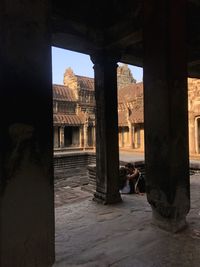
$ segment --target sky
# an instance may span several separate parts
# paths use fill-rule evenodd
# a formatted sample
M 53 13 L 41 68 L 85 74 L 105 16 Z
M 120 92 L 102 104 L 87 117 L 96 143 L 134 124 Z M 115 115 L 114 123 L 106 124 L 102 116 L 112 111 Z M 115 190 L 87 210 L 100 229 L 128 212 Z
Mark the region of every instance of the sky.
M 91 60 L 90 59 L 89 55 L 79 53 L 70 51 L 69 50 L 61 49 L 56 47 L 52 47 L 52 70 L 53 84 L 63 84 L 63 77 L 65 70 L 69 67 L 71 67 L 76 75 L 78 75 L 90 77 L 94 78 L 93 64 Z M 133 76 L 136 80 L 138 82 L 142 81 L 143 75 L 143 70 L 144 69 L 130 65 L 128 66 L 131 70 Z

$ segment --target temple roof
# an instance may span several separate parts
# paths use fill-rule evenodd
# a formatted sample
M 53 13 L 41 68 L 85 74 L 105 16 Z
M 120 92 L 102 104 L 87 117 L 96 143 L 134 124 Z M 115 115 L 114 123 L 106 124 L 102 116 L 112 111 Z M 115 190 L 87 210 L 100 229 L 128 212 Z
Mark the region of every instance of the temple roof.
M 67 101 L 72 102 L 76 102 L 77 100 L 73 91 L 73 90 L 68 87 L 67 86 L 54 84 L 53 87 L 53 98 L 54 100 Z
M 130 102 L 134 100 L 138 97 L 143 95 L 143 83 L 141 82 L 139 83 L 132 83 L 119 89 L 118 92 L 118 103 L 126 102 Z
M 118 111 L 118 126 L 123 127 L 128 126 L 128 122 L 126 114 L 126 111 Z
M 130 83 L 118 89 L 118 103 L 123 105 L 123 110 L 119 108 L 118 114 L 118 118 L 119 126 L 123 127 L 128 126 L 128 119 L 132 123 L 143 123 L 144 119 L 143 116 L 143 83 L 141 82 L 139 83 L 129 82 Z M 78 98 L 77 90 L 85 90 L 90 91 L 94 93 L 94 78 L 84 77 L 86 76 L 75 75 L 72 69 L 68 68 L 65 72 L 65 81 L 68 82 L 68 85 L 53 85 L 53 99 L 60 101 L 77 102 L 77 104 L 82 105 Z M 75 125 L 80 125 L 84 123 L 84 119 L 79 116 L 80 115 L 76 115 L 54 114 L 54 124 L 61 125 L 63 124 L 72 126 Z M 130 71 L 125 64 L 124 70 L 122 67 L 118 69 L 118 75 L 120 75 L 120 71 L 125 70 Z
M 66 125 L 75 126 L 79 126 L 84 124 L 84 120 L 83 120 L 82 116 L 75 114 L 55 114 L 53 115 L 54 125 Z
M 78 84 L 79 85 L 81 89 L 86 90 L 94 91 L 94 78 L 91 78 L 83 76 L 76 75 Z
M 134 124 L 135 123 L 143 123 L 144 121 L 144 116 L 143 105 L 135 104 L 137 105 L 134 105 L 130 112 L 130 114 L 129 118 L 130 122 Z
M 138 83 L 133 83 L 126 86 L 118 90 L 118 103 L 122 104 L 126 107 L 125 110 L 118 110 L 118 122 L 120 127 L 128 126 L 128 117 L 131 123 L 143 123 L 144 119 L 143 108 L 143 100 L 142 102 L 143 94 L 143 83 L 142 82 Z M 69 88 L 68 86 L 62 85 L 53 85 L 53 99 L 60 101 L 77 102 L 78 104 L 78 100 L 75 96 L 74 90 Z M 71 115 L 61 114 L 54 114 L 54 124 L 61 125 L 63 124 L 72 126 L 75 125 L 80 125 L 84 123 L 84 119 L 80 116 L 75 114 Z M 94 79 L 92 78 L 76 75 L 79 84 L 81 89 L 86 90 L 94 91 Z M 133 102 L 133 104 L 129 107 L 129 102 Z M 129 108 L 129 115 L 127 117 L 128 110 L 128 106 Z

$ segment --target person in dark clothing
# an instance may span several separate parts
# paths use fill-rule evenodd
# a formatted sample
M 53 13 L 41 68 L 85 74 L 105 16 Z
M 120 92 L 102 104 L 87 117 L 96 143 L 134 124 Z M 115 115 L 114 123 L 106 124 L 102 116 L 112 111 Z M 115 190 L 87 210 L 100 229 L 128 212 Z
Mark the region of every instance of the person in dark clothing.
M 138 179 L 140 174 L 138 169 L 131 163 L 127 163 L 125 166 L 124 171 L 124 175 L 125 176 L 121 175 L 121 182 L 120 189 L 120 193 L 124 194 L 139 193 L 139 192 L 135 185 L 136 185 L 137 179 Z

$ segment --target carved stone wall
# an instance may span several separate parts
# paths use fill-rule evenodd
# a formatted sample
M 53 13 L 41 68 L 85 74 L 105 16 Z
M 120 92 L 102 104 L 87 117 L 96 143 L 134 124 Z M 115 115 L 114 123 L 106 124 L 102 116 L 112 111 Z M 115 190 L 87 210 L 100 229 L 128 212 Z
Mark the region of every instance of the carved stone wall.
M 76 98 L 78 98 L 77 83 L 77 78 L 72 69 L 70 68 L 68 68 L 65 70 L 63 82 L 64 84 L 65 85 L 74 90 L 74 91 Z
M 80 77 L 75 75 L 72 69 L 68 67 L 64 74 L 64 85 L 68 86 L 73 90 L 75 94 L 77 99 L 76 108 L 76 112 L 84 117 L 86 122 L 94 127 L 95 121 L 95 102 L 94 89 L 89 88 L 80 86 Z M 188 106 L 189 128 L 189 142 L 190 154 L 200 153 L 200 133 L 197 119 L 200 118 L 200 79 L 196 79 L 188 78 Z M 131 71 L 126 63 L 118 67 L 117 71 L 117 75 L 118 89 L 136 82 L 132 75 Z M 119 111 L 126 112 L 127 108 L 134 111 L 135 117 L 137 112 L 139 114 L 142 112 L 138 112 L 137 107 L 142 106 L 143 108 L 143 94 L 137 96 L 134 100 L 130 101 L 125 101 L 118 106 Z M 135 132 L 134 141 L 136 148 L 144 149 L 144 127 L 142 122 L 140 125 L 140 131 L 137 126 L 135 128 L 136 134 Z M 119 140 L 120 146 L 128 146 L 130 142 L 129 143 L 128 136 L 126 139 L 126 134 L 123 135 L 123 143 L 122 141 L 122 137 L 119 133 Z M 83 79 L 90 79 L 92 78 L 83 77 Z M 69 110 L 71 105 L 68 105 Z M 120 129 L 123 131 L 125 129 Z
M 122 64 L 124 65 L 119 65 L 117 69 L 117 77 L 118 89 L 119 89 L 124 86 L 132 83 L 136 83 L 136 80 L 134 79 L 130 69 L 129 69 L 127 64 Z

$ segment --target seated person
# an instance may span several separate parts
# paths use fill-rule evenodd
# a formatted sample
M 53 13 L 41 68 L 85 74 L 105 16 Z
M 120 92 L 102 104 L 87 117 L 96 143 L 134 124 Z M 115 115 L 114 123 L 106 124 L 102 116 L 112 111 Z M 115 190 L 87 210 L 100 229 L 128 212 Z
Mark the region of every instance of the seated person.
M 121 180 L 120 187 L 120 193 L 124 194 L 139 193 L 139 191 L 136 186 L 138 178 L 139 178 L 140 174 L 137 168 L 131 163 L 127 163 L 123 169 L 121 167 L 120 174 L 120 182 Z

